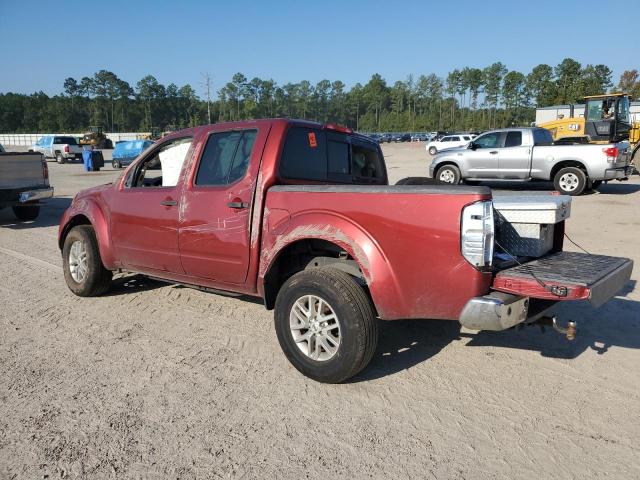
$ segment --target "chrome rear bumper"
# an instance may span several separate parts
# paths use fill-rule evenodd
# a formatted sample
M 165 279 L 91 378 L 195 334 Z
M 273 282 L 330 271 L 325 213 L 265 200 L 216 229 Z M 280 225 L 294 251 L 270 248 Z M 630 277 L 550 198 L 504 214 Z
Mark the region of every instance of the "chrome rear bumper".
M 485 296 L 473 298 L 467 302 L 461 313 L 459 321 L 465 327 L 474 330 L 486 330 L 499 331 L 507 329 L 524 322 L 531 322 L 542 316 L 555 302 L 549 302 L 540 308 L 540 304 L 530 312 L 530 298 L 495 291 Z
M 18 199 L 18 203 L 23 203 L 50 198 L 53 196 L 54 191 L 53 187 L 43 188 L 44 189 L 31 190 L 20 192 Z

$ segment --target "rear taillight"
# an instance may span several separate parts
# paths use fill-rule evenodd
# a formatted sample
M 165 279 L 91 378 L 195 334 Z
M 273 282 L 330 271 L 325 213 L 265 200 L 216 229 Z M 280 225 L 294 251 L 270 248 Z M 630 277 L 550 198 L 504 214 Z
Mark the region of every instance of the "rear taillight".
M 64 151 L 65 153 L 69 153 L 70 150 L 68 145 L 65 145 L 64 147 Z
M 47 184 L 48 186 L 49 179 L 49 175 L 48 166 L 43 156 L 42 158 L 43 177 L 45 181 L 46 186 Z
M 606 148 L 603 148 L 603 152 L 604 152 L 607 158 L 607 162 L 612 163 L 614 163 L 617 159 L 619 152 L 618 148 L 616 147 L 610 147 Z
M 475 267 L 479 269 L 491 266 L 492 262 L 494 247 L 494 239 L 495 229 L 494 224 L 493 205 L 491 201 L 480 201 L 464 208 L 462 213 L 461 232 L 461 251 L 464 258 Z

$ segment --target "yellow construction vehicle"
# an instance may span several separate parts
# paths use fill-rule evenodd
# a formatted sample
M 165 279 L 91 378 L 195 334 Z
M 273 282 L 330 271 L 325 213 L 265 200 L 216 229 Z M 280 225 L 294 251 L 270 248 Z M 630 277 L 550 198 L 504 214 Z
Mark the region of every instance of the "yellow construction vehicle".
M 632 149 L 632 158 L 637 166 L 640 161 L 640 155 L 636 156 L 640 146 L 640 123 L 631 122 L 629 107 L 630 103 L 628 94 L 622 93 L 614 93 L 585 97 L 585 110 L 582 116 L 576 117 L 574 113 L 574 105 L 570 105 L 570 112 L 569 117 L 561 118 L 537 125 L 550 131 L 556 143 L 599 143 L 603 144 L 628 140 Z
M 89 132 L 84 134 L 80 139 L 79 143 L 83 146 L 87 145 L 91 145 L 99 149 L 108 149 L 113 148 L 113 144 L 111 140 L 104 134 L 101 127 L 95 126 L 89 126 Z

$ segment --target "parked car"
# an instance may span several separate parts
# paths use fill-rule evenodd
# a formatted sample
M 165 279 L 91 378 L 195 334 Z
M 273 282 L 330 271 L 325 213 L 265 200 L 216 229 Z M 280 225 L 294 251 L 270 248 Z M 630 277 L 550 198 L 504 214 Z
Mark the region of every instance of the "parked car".
M 451 319 L 475 329 L 502 330 L 521 323 L 537 321 L 555 302 L 589 298 L 596 306 L 605 302 L 630 280 L 631 260 L 562 251 L 563 235 L 546 236 L 552 241 L 543 251 L 516 258 L 522 266 L 493 249 L 510 224 L 506 219 L 496 231 L 491 190 L 485 187 L 389 185 L 382 151 L 374 141 L 347 128 L 289 119 L 267 119 L 200 126 L 168 135 L 141 154 L 115 182 L 79 192 L 60 220 L 58 243 L 62 252 L 65 283 L 78 296 L 99 296 L 109 289 L 113 271 L 130 271 L 215 292 L 222 290 L 261 298 L 267 309 L 275 309 L 275 330 L 282 349 L 294 367 L 311 378 L 324 382 L 342 382 L 364 369 L 376 350 L 379 319 Z M 552 214 L 561 233 L 568 211 L 566 207 Z
M 0 209 L 8 207 L 12 208 L 15 215 L 18 219 L 23 221 L 34 220 L 38 217 L 40 209 L 40 201 L 53 196 L 53 189 L 49 184 L 48 170 L 43 154 L 34 152 L 8 153 L 0 146 Z
M 413 134 L 411 137 L 411 141 L 427 141 L 431 140 L 431 136 L 429 134 L 425 133 L 416 133 L 418 134 Z
M 392 134 L 388 133 L 380 133 L 382 134 L 378 134 L 378 143 L 388 143 L 392 141 Z
M 82 160 L 82 148 L 74 137 L 68 136 L 44 136 L 31 146 L 30 151 L 39 152 L 43 154 L 47 158 L 55 158 L 58 164 L 63 164 L 70 160 Z
M 448 135 L 444 136 L 438 140 L 433 140 L 427 143 L 426 148 L 427 152 L 431 155 L 435 155 L 439 152 L 446 149 L 454 148 L 462 146 L 466 146 L 471 140 L 470 136 L 466 134 L 459 134 L 455 135 Z
M 521 181 L 542 180 L 553 181 L 555 189 L 561 193 L 569 195 L 580 195 L 583 191 L 598 187 L 602 182 L 614 179 L 625 180 L 632 174 L 633 168 L 630 164 L 630 150 L 628 142 L 606 144 L 553 145 L 553 138 L 548 130 L 541 128 L 519 128 L 490 131 L 476 138 L 468 146 L 443 152 L 434 158 L 429 168 L 430 174 L 440 182 L 457 184 L 462 180 L 498 180 Z
M 408 133 L 397 133 L 392 135 L 391 140 L 391 141 L 396 142 L 406 142 L 411 141 L 411 135 Z
M 155 142 L 148 140 L 135 140 L 131 141 L 124 141 L 116 143 L 115 147 L 112 153 L 112 168 L 122 168 L 123 166 L 127 166 L 133 162 L 137 156 L 153 144 Z

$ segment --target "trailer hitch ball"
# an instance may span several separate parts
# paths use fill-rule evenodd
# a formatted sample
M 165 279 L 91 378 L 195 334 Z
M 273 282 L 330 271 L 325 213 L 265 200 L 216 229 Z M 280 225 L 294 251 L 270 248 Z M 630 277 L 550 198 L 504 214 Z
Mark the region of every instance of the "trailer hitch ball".
M 561 334 L 566 336 L 567 340 L 571 341 L 576 338 L 577 330 L 577 323 L 574 321 L 568 321 L 567 326 L 565 327 L 560 326 L 557 320 L 557 317 L 553 316 L 554 317 L 542 317 L 539 321 L 542 328 L 546 325 L 550 325 L 557 332 Z

